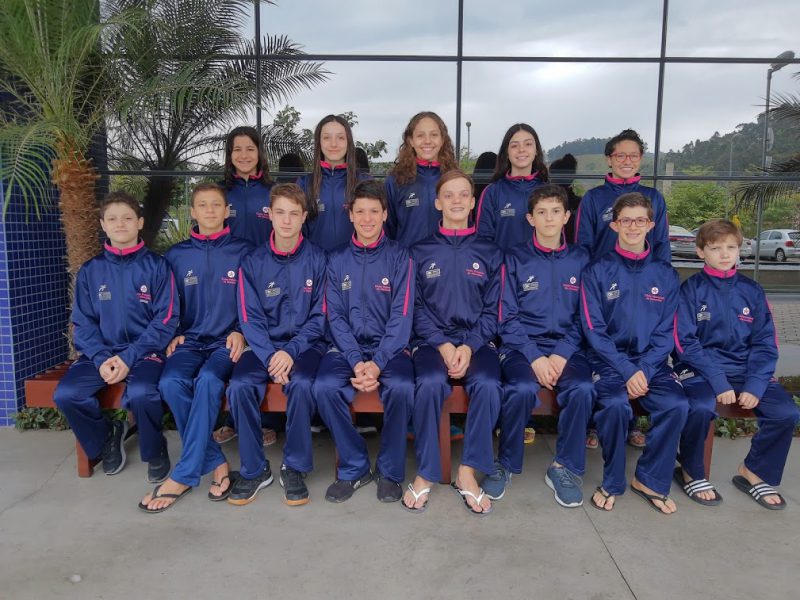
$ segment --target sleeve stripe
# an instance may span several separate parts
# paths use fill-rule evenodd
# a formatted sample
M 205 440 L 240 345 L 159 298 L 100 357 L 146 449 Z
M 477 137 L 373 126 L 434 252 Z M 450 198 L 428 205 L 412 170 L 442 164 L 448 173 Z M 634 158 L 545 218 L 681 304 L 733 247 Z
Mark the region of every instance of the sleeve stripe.
M 243 273 L 241 267 L 239 269 L 239 290 L 240 302 L 242 314 L 242 319 L 244 323 L 248 322 L 248 319 L 246 309 L 245 297 L 243 283 L 244 278 Z
M 505 286 L 505 272 L 506 274 L 505 263 L 501 267 L 501 281 L 500 298 L 498 304 L 498 322 L 502 322 L 503 319 L 502 306 L 503 295 Z
M 407 316 L 409 303 L 410 293 L 410 283 L 412 275 L 413 267 L 412 259 L 409 257 L 409 264 L 407 280 L 405 296 L 403 310 L 403 316 Z
M 673 318 L 673 335 L 675 346 L 679 353 L 683 354 L 684 350 L 679 341 L 678 330 L 678 316 L 676 311 Z
M 584 286 L 582 281 L 581 286 L 581 294 L 582 304 L 586 321 L 589 329 L 594 329 L 594 328 L 589 315 L 588 306 L 586 299 Z
M 489 184 L 483 191 L 479 200 L 477 209 L 475 217 L 475 227 L 477 232 L 477 228 L 478 229 L 482 212 L 482 208 L 484 200 L 486 193 L 489 188 L 491 184 Z
M 170 269 L 170 298 L 168 311 L 167 316 L 163 319 L 162 323 L 166 325 L 172 317 L 173 312 L 175 284 L 174 279 L 174 274 Z

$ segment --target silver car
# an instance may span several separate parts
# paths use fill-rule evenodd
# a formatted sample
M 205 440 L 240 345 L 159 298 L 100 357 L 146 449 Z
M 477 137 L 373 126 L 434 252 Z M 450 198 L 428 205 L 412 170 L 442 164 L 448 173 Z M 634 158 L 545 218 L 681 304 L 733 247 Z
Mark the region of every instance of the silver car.
M 759 256 L 762 258 L 769 258 L 781 262 L 785 261 L 789 258 L 800 257 L 800 231 L 789 229 L 772 229 L 763 231 L 760 236 L 760 245 Z

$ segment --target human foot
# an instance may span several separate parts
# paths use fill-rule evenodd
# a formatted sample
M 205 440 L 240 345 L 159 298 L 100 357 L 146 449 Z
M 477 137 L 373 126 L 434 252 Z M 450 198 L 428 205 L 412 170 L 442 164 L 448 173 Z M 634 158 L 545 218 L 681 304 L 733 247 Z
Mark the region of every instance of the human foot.
M 615 502 L 616 496 L 609 494 L 605 489 L 600 486 L 598 486 L 592 497 L 591 502 L 594 507 L 602 510 L 609 511 L 613 510 Z
M 765 504 L 776 507 L 785 505 L 785 501 L 780 494 L 749 469 L 742 462 L 737 469 L 738 474 L 750 484 L 750 490 L 743 489 L 743 486 L 737 485 L 737 488 L 741 489 L 752 496 L 760 504 Z M 752 490 L 758 486 L 762 486 L 757 488 L 755 495 Z M 737 484 L 736 477 L 733 484 Z
M 672 514 L 677 511 L 677 506 L 672 499 L 665 495 L 662 495 L 649 488 L 634 478 L 631 484 L 632 491 L 649 503 L 652 508 L 664 514 Z
M 461 464 L 458 469 L 458 473 L 455 482 L 455 486 L 460 490 L 469 493 L 463 496 L 468 506 L 473 512 L 480 513 L 487 513 L 491 510 L 492 506 L 491 500 L 482 491 L 475 477 L 475 472 L 473 468 Z
M 419 511 L 424 510 L 428 502 L 430 493 L 433 483 L 426 480 L 418 475 L 409 487 L 404 494 L 402 501 L 405 508 Z
M 139 507 L 148 512 L 161 512 L 170 506 L 191 489 L 191 487 L 177 482 L 169 478 L 153 490 L 153 492 L 146 494 L 140 503 Z

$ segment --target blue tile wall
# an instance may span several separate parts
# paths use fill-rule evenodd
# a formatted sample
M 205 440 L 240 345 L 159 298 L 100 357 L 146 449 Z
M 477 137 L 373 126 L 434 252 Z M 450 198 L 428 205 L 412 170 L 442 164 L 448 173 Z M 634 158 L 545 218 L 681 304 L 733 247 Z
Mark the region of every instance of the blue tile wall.
M 66 269 L 64 237 L 55 200 L 50 208 L 42 211 L 40 218 L 27 212 L 16 194 L 12 193 L 10 203 L 0 225 L 0 426 L 14 425 L 12 415 L 24 406 L 24 380 L 66 359 L 68 354 L 68 344 L 65 336 L 68 322 L 68 275 Z M 0 198 L 5 196 L 5 188 L 0 181 Z

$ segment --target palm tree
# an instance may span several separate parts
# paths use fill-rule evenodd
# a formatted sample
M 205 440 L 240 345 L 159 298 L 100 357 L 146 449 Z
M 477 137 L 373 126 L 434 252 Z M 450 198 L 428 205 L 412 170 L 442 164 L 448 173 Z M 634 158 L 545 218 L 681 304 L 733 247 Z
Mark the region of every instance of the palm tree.
M 737 209 L 755 211 L 760 197 L 764 207 L 776 201 L 784 199 L 793 193 L 800 191 L 800 95 L 793 94 L 777 95 L 775 107 L 770 110 L 770 117 L 783 122 L 787 129 L 795 138 L 796 142 L 794 146 L 797 150 L 789 156 L 774 163 L 764 171 L 765 177 L 763 181 L 751 182 L 739 185 L 736 189 Z M 769 181 L 769 175 L 782 176 L 783 181 Z M 800 72 L 793 74 L 794 78 L 800 80 Z
M 326 81 L 327 75 L 320 63 L 286 60 L 261 60 L 261 93 L 256 88 L 256 60 L 243 57 L 255 55 L 254 41 L 241 38 L 241 33 L 253 5 L 251 0 L 115 0 L 106 2 L 110 16 L 141 6 L 145 7 L 143 20 L 132 27 L 116 30 L 109 38 L 110 51 L 114 56 L 115 96 L 139 97 L 131 110 L 118 111 L 110 128 L 110 160 L 115 167 L 155 172 L 148 176 L 144 205 L 145 227 L 143 238 L 149 243 L 155 238 L 176 186 L 175 178 L 157 172 L 202 168 L 198 159 L 212 152 L 219 156 L 224 132 L 232 125 L 252 121 L 252 109 L 258 104 L 265 107 L 289 98 L 298 91 Z M 302 55 L 301 47 L 284 36 L 267 36 L 260 42 L 263 54 Z M 141 89 L 151 89 L 149 93 L 139 94 Z
M 18 189 L 25 208 L 37 212 L 51 201 L 51 177 L 59 192 L 59 205 L 66 238 L 68 270 L 74 276 L 81 264 L 97 253 L 99 249 L 95 193 L 95 182 L 98 176 L 87 155 L 91 139 L 102 127 L 104 115 L 103 99 L 106 71 L 100 55 L 102 36 L 114 23 L 100 21 L 96 0 L 3 0 L 0 4 L 0 88 L 10 100 L 0 113 L 0 175 L 8 184 L 3 206 L 7 208 L 12 188 Z

